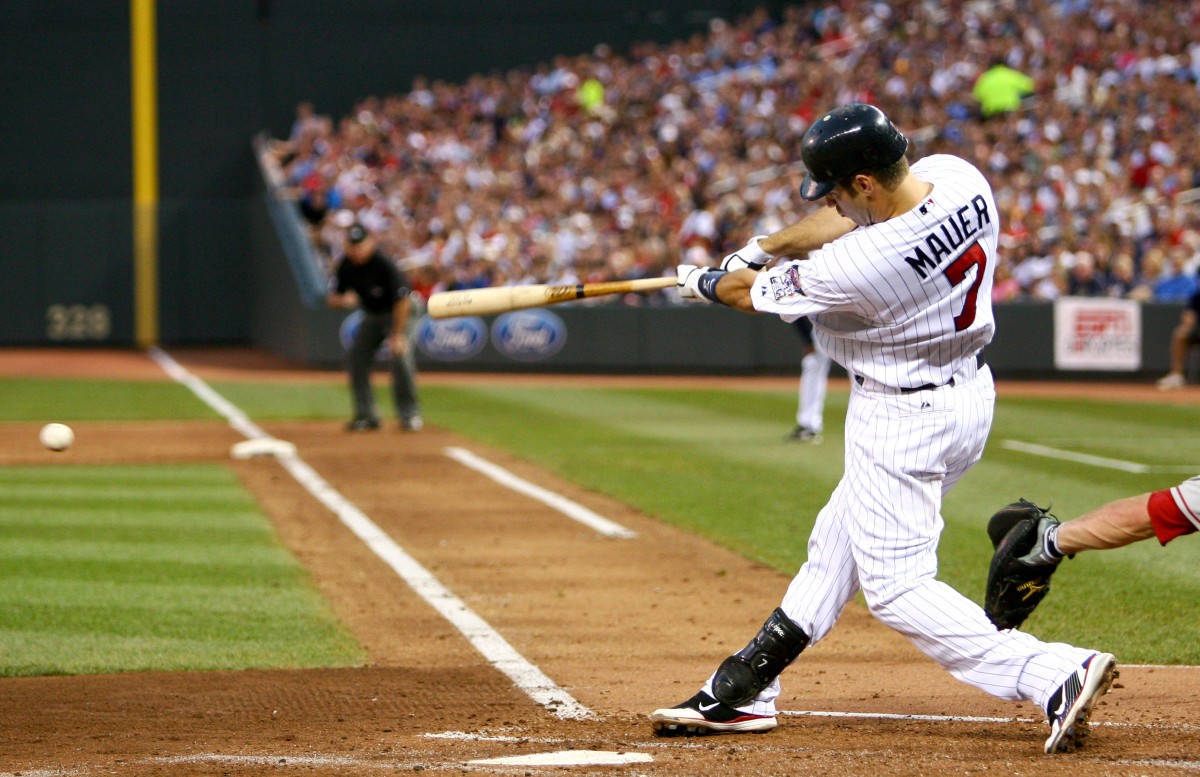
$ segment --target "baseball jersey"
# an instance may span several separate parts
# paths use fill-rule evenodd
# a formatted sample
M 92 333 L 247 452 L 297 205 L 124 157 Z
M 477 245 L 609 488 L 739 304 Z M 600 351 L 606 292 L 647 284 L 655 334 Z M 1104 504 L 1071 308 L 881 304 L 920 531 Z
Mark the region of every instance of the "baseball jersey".
M 1169 490 L 1176 504 L 1185 517 L 1191 522 L 1196 529 L 1200 530 L 1200 476 L 1189 479 Z
M 991 295 L 999 231 L 998 214 L 990 186 L 978 168 L 953 155 L 932 155 L 912 164 L 911 173 L 934 189 L 911 211 L 870 226 L 860 226 L 803 259 L 779 264 L 758 276 L 751 293 L 757 311 L 778 314 L 788 321 L 810 315 L 814 325 L 814 336 L 821 349 L 851 373 L 897 389 L 944 384 L 991 340 L 994 332 Z
M 359 298 L 361 306 L 367 313 L 391 313 L 396 301 L 409 292 L 408 283 L 404 274 L 391 260 L 376 252 L 363 263 L 357 264 L 344 256 L 336 269 L 335 288 L 340 295 L 353 288 Z

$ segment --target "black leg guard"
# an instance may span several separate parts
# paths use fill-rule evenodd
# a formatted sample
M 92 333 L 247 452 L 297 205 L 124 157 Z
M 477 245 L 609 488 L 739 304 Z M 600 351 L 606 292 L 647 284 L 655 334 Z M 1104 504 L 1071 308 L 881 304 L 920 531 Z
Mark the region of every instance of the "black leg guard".
M 797 658 L 810 641 L 809 636 L 785 615 L 778 607 L 767 620 L 762 628 L 746 647 L 724 660 L 717 671 L 712 683 L 714 697 L 724 704 L 735 707 L 745 705 L 761 692 L 776 677 Z

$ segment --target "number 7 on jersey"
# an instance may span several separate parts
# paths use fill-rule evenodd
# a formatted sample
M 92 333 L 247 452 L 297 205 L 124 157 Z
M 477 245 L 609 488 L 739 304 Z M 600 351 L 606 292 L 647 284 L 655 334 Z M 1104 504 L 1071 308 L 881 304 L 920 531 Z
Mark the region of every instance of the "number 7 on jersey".
M 978 267 L 975 277 L 967 292 L 961 313 L 954 317 L 955 331 L 964 331 L 975 321 L 978 290 L 983 280 L 987 258 L 983 249 L 976 241 L 954 261 L 945 268 L 944 274 L 952 285 L 956 286 L 964 282 L 972 266 Z

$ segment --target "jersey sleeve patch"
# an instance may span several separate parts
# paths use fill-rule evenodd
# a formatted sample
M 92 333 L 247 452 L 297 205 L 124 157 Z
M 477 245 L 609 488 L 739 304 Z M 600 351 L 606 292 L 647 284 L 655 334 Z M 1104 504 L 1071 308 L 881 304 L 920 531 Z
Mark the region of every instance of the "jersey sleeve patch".
M 802 296 L 807 296 L 803 290 L 800 279 L 798 268 L 794 266 L 789 266 L 780 271 L 769 276 L 770 290 L 774 301 L 778 302 Z

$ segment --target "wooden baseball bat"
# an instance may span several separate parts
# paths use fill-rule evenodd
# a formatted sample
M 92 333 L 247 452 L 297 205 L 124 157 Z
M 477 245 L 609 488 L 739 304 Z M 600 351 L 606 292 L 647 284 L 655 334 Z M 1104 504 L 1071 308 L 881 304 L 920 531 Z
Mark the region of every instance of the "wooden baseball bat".
M 659 277 L 633 280 L 565 285 L 521 285 L 459 290 L 433 293 L 427 302 L 427 314 L 434 319 L 464 316 L 480 316 L 554 304 L 589 297 L 657 290 L 676 285 L 675 277 Z

